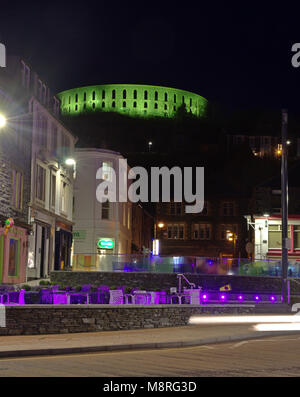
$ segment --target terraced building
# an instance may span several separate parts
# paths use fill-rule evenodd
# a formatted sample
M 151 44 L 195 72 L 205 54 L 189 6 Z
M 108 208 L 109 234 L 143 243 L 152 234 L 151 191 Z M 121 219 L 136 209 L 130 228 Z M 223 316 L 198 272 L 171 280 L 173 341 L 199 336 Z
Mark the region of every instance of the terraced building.
M 186 111 L 200 118 L 205 115 L 207 100 L 200 95 L 184 90 L 160 86 L 129 84 L 106 84 L 74 88 L 61 92 L 57 95 L 61 101 L 61 113 L 64 115 L 72 115 L 81 114 L 87 112 L 115 112 L 128 115 L 134 117 L 173 117 L 181 105 L 185 103 Z

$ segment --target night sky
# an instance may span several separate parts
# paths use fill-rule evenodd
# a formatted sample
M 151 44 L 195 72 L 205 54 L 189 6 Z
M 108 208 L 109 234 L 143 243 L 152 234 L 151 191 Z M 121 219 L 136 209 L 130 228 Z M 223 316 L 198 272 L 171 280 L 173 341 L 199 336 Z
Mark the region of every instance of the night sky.
M 57 2 L 48 2 L 7 2 L 1 5 L 0 20 L 0 41 L 6 45 L 8 54 L 23 56 L 48 83 L 54 92 L 78 86 L 109 83 L 133 83 L 163 85 L 190 90 L 202 95 L 211 101 L 232 107 L 259 107 L 277 109 L 285 107 L 298 112 L 300 92 L 300 68 L 293 68 L 291 64 L 291 45 L 300 41 L 300 13 L 286 2 L 281 3 L 243 2 L 238 3 L 205 1 L 163 1 L 158 2 L 106 1 Z

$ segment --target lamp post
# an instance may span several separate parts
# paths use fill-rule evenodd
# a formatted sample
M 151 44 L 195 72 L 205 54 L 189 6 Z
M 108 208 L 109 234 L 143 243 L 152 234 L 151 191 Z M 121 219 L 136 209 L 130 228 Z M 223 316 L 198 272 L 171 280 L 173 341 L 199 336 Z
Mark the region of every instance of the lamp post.
M 65 164 L 68 166 L 73 166 L 73 171 L 74 169 L 73 176 L 74 180 L 76 177 L 76 162 L 73 158 L 69 158 L 65 160 Z
M 148 142 L 149 152 L 151 151 L 152 143 L 151 141 Z
M 282 112 L 282 147 L 281 170 L 281 196 L 282 218 L 282 302 L 288 304 L 288 252 L 289 247 L 288 230 L 288 185 L 287 162 L 287 131 L 288 115 L 287 110 L 283 109 Z

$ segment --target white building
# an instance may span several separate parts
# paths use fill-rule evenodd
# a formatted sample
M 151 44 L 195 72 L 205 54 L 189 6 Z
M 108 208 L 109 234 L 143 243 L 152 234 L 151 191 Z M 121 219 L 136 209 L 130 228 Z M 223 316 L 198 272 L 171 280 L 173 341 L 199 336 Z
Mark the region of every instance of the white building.
M 274 215 L 270 216 L 254 216 L 254 221 L 253 225 L 254 231 L 254 259 L 269 259 L 280 260 L 281 256 L 282 240 L 281 215 Z M 300 215 L 289 215 L 288 222 L 288 236 L 290 240 L 290 247 L 288 253 L 289 262 L 299 261 L 300 257 Z
M 50 112 L 40 101 L 32 97 L 29 103 L 29 112 L 32 117 L 32 147 L 31 170 L 31 196 L 29 214 L 29 223 L 32 224 L 33 231 L 29 239 L 27 278 L 42 278 L 47 276 L 51 271 L 65 268 L 70 265 L 72 238 L 73 187 L 73 168 L 65 164 L 66 159 L 74 156 L 74 149 L 76 138 L 63 126 L 54 113 Z
M 124 159 L 120 153 L 108 150 L 90 148 L 92 149 L 76 149 L 75 154 L 76 164 L 76 168 L 74 212 L 74 226 L 73 269 L 83 270 L 97 267 L 96 268 L 100 270 L 106 270 L 107 263 L 103 256 L 105 254 L 130 254 L 132 238 L 131 235 L 131 214 L 132 206 L 130 202 L 108 202 L 102 203 L 97 200 L 96 195 L 96 190 L 101 180 L 95 178 L 97 171 L 101 166 L 103 169 L 102 180 L 112 181 L 111 168 L 115 171 L 116 175 L 117 199 L 119 195 L 119 160 Z

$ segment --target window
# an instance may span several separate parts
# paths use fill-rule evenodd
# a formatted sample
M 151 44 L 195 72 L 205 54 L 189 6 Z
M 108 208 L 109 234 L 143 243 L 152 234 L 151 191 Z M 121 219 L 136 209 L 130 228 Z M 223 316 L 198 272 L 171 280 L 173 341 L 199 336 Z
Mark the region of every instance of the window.
M 164 100 L 167 101 L 168 100 L 167 97 L 167 93 L 165 93 L 164 96 Z
M 168 235 L 168 239 L 184 239 L 184 235 L 185 227 L 183 224 L 169 224 L 167 225 Z
M 70 152 L 70 141 L 68 136 L 64 133 L 62 133 L 62 155 L 65 157 L 69 156 Z
M 134 90 L 133 94 L 133 98 L 136 99 L 137 99 L 137 90 Z
M 123 99 L 126 99 L 126 90 L 124 88 L 123 93 Z
M 52 124 L 51 137 L 51 150 L 53 154 L 55 154 L 57 149 L 57 139 L 58 133 L 57 126 L 54 124 Z
M 103 100 L 102 104 L 102 108 L 106 107 L 105 106 L 105 102 Z
M 234 202 L 223 202 L 222 205 L 222 215 L 227 216 L 233 216 L 234 214 Z
M 220 239 L 222 240 L 226 240 L 227 238 L 227 231 L 229 231 L 236 234 L 237 232 L 237 226 L 235 223 L 234 225 L 230 224 L 224 224 L 220 225 Z
M 75 97 L 75 102 L 78 102 L 78 94 L 76 94 Z
M 171 202 L 169 205 L 169 214 L 172 215 L 180 215 L 182 214 L 183 204 L 184 203 L 178 202 Z
M 66 182 L 64 181 L 62 181 L 61 184 L 61 212 L 65 213 L 67 212 L 67 208 L 68 192 L 68 186 Z
M 158 108 L 158 104 L 156 102 L 154 105 L 155 110 L 156 109 Z
M 75 111 L 79 110 L 78 109 L 78 105 L 76 103 L 75 107 Z M 93 103 L 93 105 L 94 105 L 94 104 Z
M 47 120 L 43 115 L 39 115 L 38 117 L 37 124 L 37 141 L 39 145 L 45 148 L 47 143 Z
M 147 100 L 148 98 L 148 92 L 146 91 L 144 91 L 144 99 Z
M 69 105 L 71 102 L 71 97 L 69 95 Z
M 51 182 L 50 191 L 50 203 L 51 207 L 55 208 L 56 198 L 56 175 L 55 173 L 51 173 L 51 179 L 50 184 Z
M 86 101 L 86 92 L 84 92 L 83 100 Z
M 105 99 L 105 90 L 102 90 L 102 99 Z
M 95 103 L 93 103 L 92 106 L 93 109 L 95 109 Z
M 174 103 L 176 103 L 176 94 L 174 94 Z
M 133 107 L 136 108 L 137 106 L 137 102 L 135 100 L 133 103 Z
M 174 105 L 173 110 L 176 111 L 176 106 L 175 107 Z
M 102 203 L 101 214 L 101 219 L 108 220 L 109 218 L 110 203 L 108 200 Z
M 112 91 L 112 99 L 115 99 L 116 95 L 116 93 L 115 89 L 113 90 Z
M 298 225 L 294 225 L 293 230 L 294 228 L 294 248 L 296 249 L 300 249 L 300 226 Z
M 22 85 L 23 87 L 28 89 L 30 85 L 30 69 L 22 60 L 21 62 L 22 66 L 21 75 Z
M 147 102 L 144 103 L 144 108 L 147 108 Z
M 123 108 L 126 108 L 126 101 L 123 101 Z
M 167 110 L 167 104 L 164 105 L 164 110 Z
M 83 108 L 85 111 L 86 109 L 86 103 L 84 103 Z
M 192 98 L 190 98 L 190 108 L 192 105 Z
M 41 166 L 37 164 L 36 169 L 36 198 L 41 201 L 45 201 L 45 187 L 46 173 L 46 169 Z
M 9 243 L 9 255 L 8 272 L 8 276 L 10 277 L 17 276 L 18 272 L 20 252 L 20 240 L 14 238 L 10 238 Z
M 111 161 L 107 161 L 102 163 L 102 178 L 103 180 L 112 181 L 113 177 L 112 173 L 113 171 L 113 163 Z
M 204 224 L 200 223 L 198 224 L 193 224 L 193 228 L 192 237 L 193 239 L 206 240 L 210 240 L 211 238 L 211 225 L 209 224 Z
M 269 225 L 268 230 L 268 248 L 271 249 L 281 249 L 282 247 L 282 230 L 281 225 Z M 290 224 L 288 227 L 288 236 L 290 239 Z
M 155 91 L 155 101 L 159 100 L 158 99 L 158 93 L 159 92 Z
M 93 91 L 92 94 L 92 100 L 95 100 L 95 91 Z
M 23 190 L 23 176 L 22 172 L 13 169 L 12 174 L 12 203 L 13 207 L 19 210 L 23 209 L 22 208 Z
M 115 101 L 112 102 L 112 107 L 115 108 Z
M 185 102 L 185 98 L 186 97 L 182 96 L 182 101 L 183 105 Z

